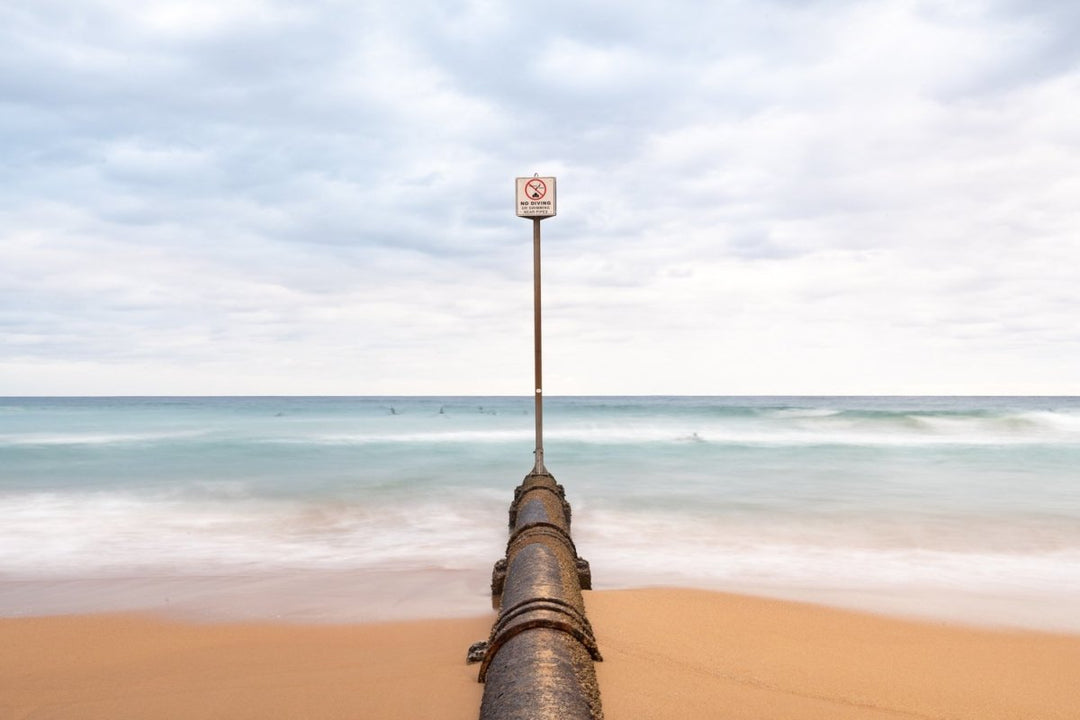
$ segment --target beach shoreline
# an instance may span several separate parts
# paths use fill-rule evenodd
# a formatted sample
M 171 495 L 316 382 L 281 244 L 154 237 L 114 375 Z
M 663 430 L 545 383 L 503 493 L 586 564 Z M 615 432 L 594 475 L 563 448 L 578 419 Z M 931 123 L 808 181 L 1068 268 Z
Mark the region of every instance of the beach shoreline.
M 994 628 L 891 617 L 804 603 L 700 590 L 657 588 L 586 592 L 586 607 L 606 661 L 596 665 L 607 720 L 626 718 L 892 718 L 900 716 L 996 719 L 1014 717 L 1069 718 L 1080 705 L 1080 634 Z M 477 718 L 483 687 L 476 682 L 476 667 L 464 664 L 467 645 L 486 637 L 495 615 L 479 608 L 475 617 L 350 624 L 195 620 L 166 613 L 111 613 L 0 618 L 0 716 L 20 718 L 386 718 Z
M 369 569 L 359 572 L 334 570 L 264 569 L 241 572 L 208 571 L 200 574 L 133 572 L 111 575 L 28 576 L 0 572 L 0 617 L 28 617 L 41 615 L 150 614 L 197 622 L 242 623 L 266 621 L 302 624 L 358 624 L 474 617 L 490 606 L 489 571 L 477 567 L 466 569 L 429 568 Z M 1062 591 L 1056 596 L 1046 596 L 1028 588 L 1016 587 L 990 594 L 987 590 L 908 585 L 896 587 L 835 587 L 773 583 L 703 582 L 693 585 L 647 581 L 649 577 L 616 577 L 614 582 L 594 582 L 594 589 L 614 593 L 629 589 L 684 588 L 814 604 L 886 616 L 980 628 L 1080 634 L 1079 595 Z

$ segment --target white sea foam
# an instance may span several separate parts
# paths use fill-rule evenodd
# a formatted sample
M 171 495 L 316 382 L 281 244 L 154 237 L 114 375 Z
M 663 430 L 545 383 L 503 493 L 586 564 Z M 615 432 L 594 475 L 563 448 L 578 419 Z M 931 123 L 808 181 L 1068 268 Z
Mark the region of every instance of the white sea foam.
M 728 524 L 688 520 L 684 517 L 635 514 L 629 515 L 587 510 L 580 511 L 576 539 L 579 551 L 591 561 L 596 589 L 643 586 L 695 587 L 767 594 L 872 610 L 1032 627 L 1080 631 L 1080 539 L 1074 531 L 1042 548 L 1038 542 L 1016 550 L 981 548 L 978 536 L 951 547 L 925 548 L 879 537 L 876 545 L 867 534 L 849 533 L 841 526 L 803 530 L 767 523 Z
M 1035 428 L 1049 430 L 1069 435 L 1075 437 L 1080 437 L 1080 412 L 1050 411 L 1030 411 L 1015 414 L 1015 418 L 1020 421 L 1026 423 Z
M 301 437 L 275 439 L 271 438 L 267 441 L 299 444 L 356 445 L 389 443 L 396 444 L 482 444 L 526 441 L 534 437 L 534 430 L 526 429 L 491 429 L 489 430 L 461 430 L 385 432 L 332 433 Z
M 409 504 L 359 505 L 336 502 L 322 503 L 249 499 L 220 503 L 115 494 L 44 493 L 0 498 L 0 514 L 6 521 L 0 528 L 0 572 L 9 574 L 89 576 L 136 570 L 165 570 L 196 574 L 216 568 L 290 569 L 307 568 L 342 569 L 425 567 L 456 569 L 497 545 L 503 512 L 481 494 L 452 504 L 418 500 Z
M 157 443 L 163 441 L 196 438 L 206 434 L 198 429 L 181 431 L 147 432 L 102 432 L 92 431 L 57 433 L 45 433 L 37 432 L 0 434 L 0 446 L 82 446 L 148 443 Z
M 616 444 L 677 443 L 689 440 L 728 445 L 789 446 L 834 445 L 900 447 L 959 445 L 975 446 L 1080 444 L 1080 415 L 1056 412 L 1028 412 L 989 417 L 905 414 L 869 418 L 846 415 L 835 409 L 815 410 L 780 410 L 770 413 L 769 419 L 721 418 L 676 418 L 663 420 L 630 418 L 611 422 L 585 422 L 554 419 L 545 424 L 545 440 L 558 443 Z M 535 437 L 534 426 L 518 421 L 496 427 L 415 429 L 322 433 L 307 435 L 267 437 L 262 441 L 273 443 L 342 445 L 388 444 L 492 444 L 527 443 Z
M 102 578 L 136 573 L 197 576 L 226 573 L 318 571 L 380 572 L 433 569 L 463 571 L 487 566 L 501 554 L 505 540 L 505 509 L 508 500 L 489 490 L 453 500 L 415 499 L 410 503 L 360 504 L 259 500 L 219 503 L 114 494 L 47 493 L 0 498 L 0 513 L 7 520 L 0 529 L 0 576 L 28 578 Z M 955 528 L 950 537 L 937 538 L 933 528 L 924 535 L 902 525 L 879 526 L 872 523 L 786 522 L 765 517 L 709 518 L 678 512 L 618 512 L 595 507 L 595 501 L 580 504 L 575 515 L 575 538 L 581 553 L 591 561 L 598 587 L 653 585 L 767 589 L 804 592 L 847 590 L 875 593 L 905 593 L 916 587 L 997 596 L 1033 596 L 1066 600 L 1080 597 L 1080 533 L 1066 524 L 1035 537 L 1022 527 L 1013 530 L 1013 549 L 984 541 L 982 527 Z
M 777 418 L 812 418 L 831 417 L 841 413 L 839 409 L 823 408 L 787 408 L 769 411 L 763 414 Z

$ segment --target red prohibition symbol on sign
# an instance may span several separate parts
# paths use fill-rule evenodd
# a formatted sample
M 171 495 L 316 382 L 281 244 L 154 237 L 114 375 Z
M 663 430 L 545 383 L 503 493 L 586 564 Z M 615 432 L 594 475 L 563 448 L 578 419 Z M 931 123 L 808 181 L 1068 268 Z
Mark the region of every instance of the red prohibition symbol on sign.
M 541 200 L 546 194 L 547 189 L 545 183 L 539 179 L 534 178 L 528 180 L 525 186 L 525 192 L 528 197 L 533 200 Z

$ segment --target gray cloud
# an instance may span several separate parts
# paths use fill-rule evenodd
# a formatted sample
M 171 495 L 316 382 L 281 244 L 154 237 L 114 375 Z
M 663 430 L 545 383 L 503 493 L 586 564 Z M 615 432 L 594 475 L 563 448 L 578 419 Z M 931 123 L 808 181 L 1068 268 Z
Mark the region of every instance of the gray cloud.
M 903 2 L 548 3 L 541 9 L 495 2 L 277 3 L 100 0 L 86 3 L 12 2 L 0 10 L 0 166 L 3 261 L 0 276 L 0 393 L 105 392 L 518 392 L 531 360 L 529 225 L 512 215 L 512 177 L 537 171 L 558 176 L 560 214 L 544 224 L 551 385 L 554 392 L 1079 392 L 1078 329 L 1072 319 L 1080 212 L 1074 209 L 1080 162 L 1078 53 L 1068 34 L 1078 12 L 1068 3 L 983 2 L 951 7 Z

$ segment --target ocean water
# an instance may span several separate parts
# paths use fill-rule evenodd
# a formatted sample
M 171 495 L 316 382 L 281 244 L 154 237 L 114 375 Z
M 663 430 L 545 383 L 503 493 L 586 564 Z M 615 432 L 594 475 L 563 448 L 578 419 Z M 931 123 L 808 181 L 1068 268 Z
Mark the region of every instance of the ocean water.
M 2 398 L 0 408 L 0 616 L 125 609 L 171 610 L 198 615 L 340 621 L 483 614 L 489 610 L 489 569 L 505 550 L 507 509 L 515 487 L 533 466 L 533 398 L 258 398 Z M 545 464 L 568 491 L 578 552 L 591 562 L 596 589 L 661 585 L 721 589 L 964 621 L 1080 631 L 1080 398 L 550 397 L 545 399 Z

